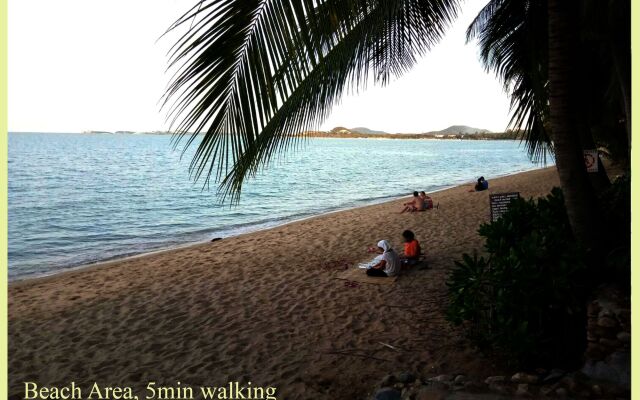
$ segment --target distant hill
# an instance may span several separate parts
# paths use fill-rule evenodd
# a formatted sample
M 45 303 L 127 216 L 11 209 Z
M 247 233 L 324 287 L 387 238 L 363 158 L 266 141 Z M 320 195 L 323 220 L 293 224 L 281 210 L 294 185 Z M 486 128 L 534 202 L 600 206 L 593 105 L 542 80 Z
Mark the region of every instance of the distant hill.
M 440 131 L 435 132 L 433 133 L 446 134 L 479 134 L 492 133 L 490 130 L 484 129 L 475 128 L 463 125 L 453 125 L 449 127 Z
M 339 135 L 352 135 L 360 137 L 365 136 L 390 135 L 399 134 L 397 133 L 391 133 L 383 131 L 375 130 L 364 127 L 348 128 L 341 126 L 333 128 L 328 134 Z M 425 132 L 425 134 L 454 135 L 463 135 L 486 134 L 493 133 L 489 130 L 471 127 L 464 125 L 453 125 L 445 129 L 437 131 Z
M 332 129 L 328 132 L 331 134 L 351 134 L 352 132 L 348 128 L 344 127 L 336 127 Z
M 471 140 L 514 140 L 518 138 L 518 131 L 497 132 L 461 125 L 455 125 L 440 131 L 436 131 L 419 133 L 389 133 L 378 131 L 374 131 L 367 128 L 358 128 L 350 129 L 343 127 L 336 127 L 329 131 L 308 131 L 295 134 L 308 137 L 327 138 L 361 138 L 384 139 L 418 139 Z
M 364 127 L 358 127 L 349 129 L 351 132 L 355 132 L 365 134 L 389 134 L 388 132 L 382 131 L 371 130 L 371 129 Z

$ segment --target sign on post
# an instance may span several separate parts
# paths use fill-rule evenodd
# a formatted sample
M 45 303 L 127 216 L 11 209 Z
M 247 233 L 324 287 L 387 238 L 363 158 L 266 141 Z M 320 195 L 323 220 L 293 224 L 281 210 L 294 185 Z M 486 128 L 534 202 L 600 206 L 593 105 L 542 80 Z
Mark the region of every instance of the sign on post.
M 598 150 L 583 150 L 585 166 L 587 171 L 588 172 L 598 172 Z
M 495 221 L 501 217 L 507 210 L 510 203 L 513 199 L 518 199 L 520 196 L 519 192 L 511 192 L 507 193 L 502 193 L 492 194 L 489 196 L 490 198 L 491 222 Z

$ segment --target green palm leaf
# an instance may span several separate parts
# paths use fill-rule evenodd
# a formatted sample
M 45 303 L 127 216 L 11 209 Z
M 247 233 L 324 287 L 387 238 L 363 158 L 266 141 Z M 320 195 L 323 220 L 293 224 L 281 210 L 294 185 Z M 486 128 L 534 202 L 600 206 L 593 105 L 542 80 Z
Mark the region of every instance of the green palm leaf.
M 549 114 L 548 93 L 548 58 L 547 7 L 546 0 L 491 0 L 480 12 L 467 30 L 467 41 L 478 39 L 481 51 L 480 60 L 488 71 L 493 71 L 503 83 L 505 90 L 511 95 L 511 116 L 509 127 L 520 132 L 521 139 L 525 144 L 531 158 L 536 161 L 545 161 L 548 153 L 553 154 L 553 145 L 548 131 L 545 126 Z
M 510 93 L 512 117 L 508 126 L 519 131 L 532 159 L 543 161 L 548 153 L 553 153 L 552 133 L 546 128 L 549 116 L 547 0 L 491 0 L 481 11 L 467 30 L 467 40 L 478 39 L 481 50 L 480 58 L 486 69 L 494 72 L 503 83 L 506 91 Z M 629 114 L 628 107 L 630 51 L 628 17 L 630 4 L 628 0 L 611 0 L 607 2 L 588 0 L 579 3 L 581 25 L 580 29 L 579 70 L 575 72 L 583 83 L 577 90 L 581 99 L 583 147 L 592 148 L 596 144 L 611 149 L 618 159 L 624 159 L 629 141 L 619 123 L 620 115 L 625 115 L 628 133 Z
M 164 97 L 164 106 L 169 108 L 169 120 L 176 128 L 175 144 L 188 135 L 187 145 L 191 145 L 199 132 L 204 134 L 189 168 L 195 179 L 205 176 L 205 185 L 213 176 L 225 200 L 229 195 L 234 202 L 238 202 L 243 182 L 269 163 L 272 158 L 301 143 L 299 133 L 318 126 L 345 92 L 361 90 L 369 83 L 386 84 L 390 79 L 401 75 L 415 64 L 416 60 L 438 41 L 458 11 L 458 0 L 297 0 L 249 0 L 210 0 L 199 3 L 181 17 L 169 30 L 194 22 L 193 27 L 179 39 L 171 51 L 170 67 L 178 68 Z

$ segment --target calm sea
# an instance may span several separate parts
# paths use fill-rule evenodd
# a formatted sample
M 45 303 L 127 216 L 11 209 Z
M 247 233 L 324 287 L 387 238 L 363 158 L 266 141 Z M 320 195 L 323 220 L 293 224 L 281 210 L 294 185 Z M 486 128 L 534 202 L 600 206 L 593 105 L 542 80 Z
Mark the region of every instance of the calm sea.
M 76 266 L 260 229 L 321 213 L 379 202 L 418 190 L 431 191 L 474 180 L 481 174 L 488 178 L 536 168 L 518 142 L 506 141 L 405 140 L 363 139 L 312 139 L 301 151 L 290 153 L 244 186 L 240 205 L 236 207 L 218 205 L 214 188 L 203 190 L 202 183 L 190 182 L 187 169 L 193 151 L 188 151 L 181 160 L 181 152 L 173 150 L 169 136 L 36 133 L 10 133 L 8 169 L 9 221 L 9 280 L 58 272 Z

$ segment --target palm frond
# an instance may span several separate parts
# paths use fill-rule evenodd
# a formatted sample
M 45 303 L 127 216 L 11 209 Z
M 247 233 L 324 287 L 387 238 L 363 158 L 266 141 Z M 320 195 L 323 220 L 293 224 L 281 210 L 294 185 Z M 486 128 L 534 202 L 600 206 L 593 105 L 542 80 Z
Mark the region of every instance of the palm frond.
M 553 144 L 549 133 L 545 126 L 549 111 L 548 98 L 548 76 L 546 0 L 491 0 L 479 13 L 467 30 L 467 41 L 478 39 L 480 47 L 480 58 L 487 71 L 493 71 L 502 82 L 505 89 L 511 96 L 511 117 L 508 127 L 519 132 L 521 140 L 525 143 L 529 156 L 535 161 L 546 161 L 547 154 L 553 154 Z
M 178 69 L 164 96 L 164 106 L 170 109 L 168 116 L 170 122 L 177 125 L 176 143 L 192 132 L 186 144 L 192 144 L 198 133 L 205 132 L 189 167 L 195 179 L 205 176 L 205 184 L 213 176 L 224 199 L 229 197 L 237 203 L 245 178 L 252 176 L 275 156 L 298 144 L 301 138 L 297 133 L 312 129 L 320 124 L 345 91 L 359 91 L 371 82 L 383 85 L 411 68 L 419 57 L 438 41 L 458 11 L 458 0 L 208 0 L 195 5 L 171 26 L 172 30 L 198 19 L 170 51 L 170 66 Z

